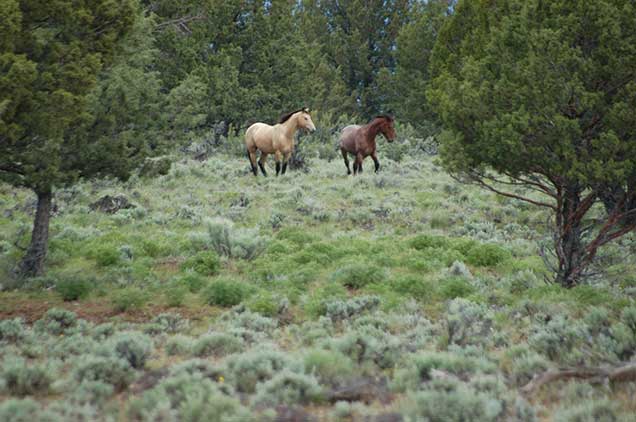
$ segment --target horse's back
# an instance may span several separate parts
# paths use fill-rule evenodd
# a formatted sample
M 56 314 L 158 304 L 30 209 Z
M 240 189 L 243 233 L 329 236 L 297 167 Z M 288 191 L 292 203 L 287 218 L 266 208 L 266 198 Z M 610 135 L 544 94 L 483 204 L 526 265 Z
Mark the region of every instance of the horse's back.
M 340 147 L 345 150 L 349 152 L 355 152 L 355 138 L 357 131 L 362 127 L 359 125 L 349 125 L 342 129 L 340 136 Z
M 253 149 L 258 148 L 259 140 L 260 140 L 267 136 L 268 129 L 272 129 L 272 126 L 261 122 L 257 122 L 248 127 L 245 134 L 245 141 L 247 149 Z

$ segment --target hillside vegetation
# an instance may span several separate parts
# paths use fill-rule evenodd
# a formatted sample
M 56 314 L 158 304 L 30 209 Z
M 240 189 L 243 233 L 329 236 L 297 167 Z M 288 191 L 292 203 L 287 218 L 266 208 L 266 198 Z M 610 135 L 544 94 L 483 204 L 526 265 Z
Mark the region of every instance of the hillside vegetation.
M 351 0 L 291 1 L 269 0 L 0 0 L 0 422 L 101 421 L 359 421 L 363 422 L 570 421 L 636 421 L 636 4 L 634 0 Z M 345 126 L 371 124 L 344 135 L 342 150 L 356 154 L 356 171 L 365 153 L 377 164 L 372 138 L 377 131 L 394 143 L 378 137 L 379 174 L 368 158 L 362 175 L 348 177 L 337 144 Z M 269 178 L 251 175 L 244 139 L 246 131 L 269 157 Z M 283 129 L 249 131 L 255 122 L 284 125 Z M 275 156 L 283 174 L 272 178 Z M 290 138 L 298 126 L 313 132 L 294 137 Z
M 263 420 L 290 417 L 313 417 L 323 420 L 374 420 L 381 417 L 409 420 L 630 420 L 634 412 L 634 382 L 598 383 L 598 379 L 554 381 L 525 394 L 521 390 L 536 375 L 561 367 L 618 367 L 636 354 L 635 237 L 630 235 L 602 252 L 603 275 L 570 290 L 546 283 L 538 246 L 546 239 L 545 214 L 528 205 L 454 182 L 428 156 L 408 154 L 397 161 L 387 158 L 407 145 L 403 139 L 398 145 L 381 144 L 382 172 L 347 178 L 342 161 L 309 158 L 307 171 L 294 171 L 279 178 L 253 178 L 246 159 L 229 154 L 213 156 L 200 163 L 180 154 L 166 175 L 80 184 L 57 193 L 51 228 L 49 267 L 46 277 L 32 279 L 25 289 L 0 293 L 0 351 L 2 362 L 0 420 L 163 420 Z M 19 258 L 33 213 L 33 194 L 2 185 L 0 192 L 0 245 L 4 272 Z M 111 214 L 91 209 L 91 204 L 107 195 L 127 197 L 132 206 Z

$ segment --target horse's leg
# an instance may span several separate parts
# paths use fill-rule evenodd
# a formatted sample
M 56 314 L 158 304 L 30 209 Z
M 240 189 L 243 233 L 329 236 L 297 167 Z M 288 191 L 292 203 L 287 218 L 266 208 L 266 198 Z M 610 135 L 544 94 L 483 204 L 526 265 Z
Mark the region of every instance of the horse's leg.
M 248 159 L 250 160 L 251 168 L 252 171 L 255 177 L 258 173 L 256 163 L 256 156 L 255 151 L 249 151 L 248 149 Z
M 282 155 L 280 151 L 276 151 L 275 153 L 276 169 L 276 176 L 278 176 L 280 172 L 281 168 L 281 163 Z
M 267 173 L 265 169 L 265 165 L 267 157 L 268 154 L 262 152 L 259 160 L 258 163 L 259 166 L 263 175 L 263 176 L 267 176 Z
M 287 168 L 288 162 L 291 156 L 291 152 L 289 152 L 285 154 L 284 158 L 284 162 L 283 162 L 281 174 L 285 174 Z
M 363 159 L 361 154 L 357 154 L 354 163 L 354 175 L 362 172 L 362 161 Z
M 350 175 L 351 173 L 351 172 L 349 164 L 348 153 L 342 148 L 341 147 L 341 151 L 344 161 L 345 165 L 347 169 L 347 174 Z M 354 164 L 354 171 L 355 169 L 355 162 Z
M 374 162 L 375 166 L 375 173 L 378 173 L 380 168 L 380 164 L 378 159 L 376 151 L 374 151 L 371 156 Z

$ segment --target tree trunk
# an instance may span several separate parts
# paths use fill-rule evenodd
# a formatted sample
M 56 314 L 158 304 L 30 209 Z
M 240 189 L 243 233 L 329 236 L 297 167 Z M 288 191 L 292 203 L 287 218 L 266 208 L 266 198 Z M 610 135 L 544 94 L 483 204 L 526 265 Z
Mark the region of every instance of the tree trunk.
M 25 255 L 21 261 L 18 268 L 19 275 L 24 278 L 39 276 L 44 273 L 44 266 L 48 247 L 49 225 L 52 201 L 53 196 L 50 190 L 42 192 L 36 192 L 37 196 L 37 208 L 35 216 L 31 240 L 30 244 Z
M 585 257 L 585 249 L 582 239 L 582 216 L 579 210 L 581 203 L 579 189 L 573 189 L 565 192 L 562 203 L 557 212 L 557 225 L 558 233 L 555 246 L 558 260 L 558 267 L 556 277 L 556 282 L 563 286 L 568 288 L 573 287 L 579 282 L 582 275 L 583 269 L 582 265 Z

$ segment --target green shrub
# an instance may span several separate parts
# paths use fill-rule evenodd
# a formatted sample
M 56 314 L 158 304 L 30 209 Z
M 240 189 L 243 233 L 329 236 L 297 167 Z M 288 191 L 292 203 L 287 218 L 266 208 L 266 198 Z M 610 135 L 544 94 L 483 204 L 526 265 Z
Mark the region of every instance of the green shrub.
M 222 392 L 218 384 L 207 378 L 203 378 L 200 374 L 182 372 L 164 379 L 155 387 L 145 392 L 142 397 L 132 401 L 128 409 L 128 416 L 130 420 L 175 420 L 187 422 L 207 421 L 212 422 L 235 421 L 245 421 L 254 420 L 248 409 L 241 405 L 240 401 Z
M 135 376 L 135 371 L 126 360 L 113 356 L 106 356 L 84 355 L 77 364 L 73 372 L 73 376 L 77 382 L 92 381 L 100 381 L 111 385 L 117 390 L 122 390 L 128 386 L 133 380 Z
M 22 340 L 25 336 L 25 330 L 24 321 L 20 318 L 16 318 L 14 319 L 0 320 L 0 341 L 12 343 L 16 343 Z
M 143 239 L 141 242 L 141 249 L 146 256 L 154 258 L 169 256 L 172 252 L 171 246 L 167 242 L 162 239 Z
M 24 399 L 9 399 L 0 403 L 0 420 L 4 422 L 55 422 L 62 419 L 57 418 L 56 415 L 41 409 L 40 405 L 35 401 L 29 398 Z
M 291 273 L 288 276 L 289 281 L 295 286 L 300 287 L 304 287 L 313 282 L 317 280 L 320 272 L 320 266 L 316 264 L 307 264 L 309 265 L 304 265 Z
M 194 256 L 190 257 L 183 262 L 181 266 L 182 270 L 190 270 L 202 275 L 211 276 L 217 274 L 220 268 L 221 262 L 217 254 L 213 251 L 201 251 Z
M 93 328 L 92 336 L 97 340 L 101 341 L 111 336 L 116 332 L 116 326 L 112 323 L 105 323 L 98 325 Z
M 139 288 L 133 287 L 126 287 L 115 292 L 111 300 L 113 305 L 117 311 L 124 312 L 128 310 L 141 308 L 148 300 L 148 294 Z
M 0 370 L 0 385 L 4 391 L 12 395 L 22 396 L 47 393 L 55 377 L 50 368 L 42 365 L 32 363 L 28 363 L 22 358 L 13 357 L 5 359 Z
M 535 287 L 540 286 L 541 283 L 539 279 L 536 275 L 532 270 L 523 270 L 515 273 L 511 280 L 510 289 L 509 287 L 511 293 L 518 294 L 528 290 Z
M 550 368 L 549 362 L 543 357 L 537 353 L 529 352 L 513 359 L 511 371 L 512 373 L 512 381 L 518 386 L 524 386 L 533 379 L 533 377 L 546 371 Z
M 472 302 L 465 299 L 458 298 L 449 302 L 446 314 L 446 324 L 449 344 L 456 344 L 461 346 L 472 345 L 482 345 L 487 344 L 490 339 L 492 331 L 493 316 L 492 312 L 483 305 Z
M 286 405 L 307 404 L 321 400 L 322 389 L 313 375 L 307 375 L 293 372 L 288 369 L 284 369 L 271 379 L 258 385 L 256 395 L 254 401 L 260 404 L 271 405 L 288 404 Z
M 636 306 L 631 306 L 623 309 L 621 313 L 621 322 L 627 326 L 635 335 L 636 333 Z
M 78 321 L 76 313 L 60 308 L 51 308 L 44 314 L 43 318 L 36 322 L 35 327 L 38 331 L 45 331 L 53 335 L 59 335 L 76 326 Z
M 416 276 L 407 275 L 397 277 L 390 283 L 393 290 L 403 295 L 406 295 L 414 299 L 419 300 L 430 298 L 435 294 L 435 288 L 430 281 L 421 278 Z
M 471 283 L 467 280 L 463 278 L 459 277 L 449 277 L 440 281 L 437 289 L 442 298 L 447 299 L 451 299 L 467 297 L 475 292 L 475 289 Z
M 69 276 L 61 280 L 56 283 L 55 289 L 61 296 L 64 301 L 73 301 L 87 297 L 93 288 L 94 283 L 80 276 Z
M 243 344 L 237 337 L 224 333 L 208 333 L 199 337 L 194 343 L 192 350 L 192 354 L 199 357 L 205 357 L 209 356 L 222 357 L 230 354 L 240 352 L 243 348 Z
M 181 307 L 184 302 L 188 292 L 188 288 L 184 285 L 171 285 L 164 290 L 164 296 L 166 301 L 166 305 L 170 307 Z
M 315 242 L 306 246 L 302 251 L 313 257 L 305 262 L 302 261 L 295 258 L 296 262 L 303 264 L 310 262 L 328 263 L 333 262 L 341 258 L 346 254 L 346 250 L 340 248 L 329 242 Z
M 97 248 L 92 254 L 92 256 L 95 260 L 98 266 L 103 267 L 107 267 L 112 266 L 119 263 L 121 257 L 121 253 L 117 247 L 110 245 L 105 245 Z
M 77 385 L 77 386 L 70 396 L 70 400 L 75 404 L 76 403 L 82 405 L 101 405 L 113 395 L 114 389 L 112 385 L 99 381 L 85 381 Z
M 217 366 L 213 364 L 208 360 L 193 358 L 195 359 L 190 359 L 177 364 L 170 368 L 170 376 L 178 377 L 184 374 L 198 376 L 215 381 L 222 382 L 226 375 L 226 369 L 222 366 Z
M 349 263 L 351 264 L 346 264 L 335 271 L 331 277 L 332 281 L 353 289 L 358 289 L 370 284 L 384 282 L 388 277 L 385 269 L 381 268 L 369 263 Z
M 326 315 L 326 305 L 328 301 L 339 299 L 343 299 L 347 297 L 348 293 L 345 287 L 340 284 L 331 282 L 318 287 L 310 294 L 306 301 L 305 309 L 308 314 L 316 317 Z
M 404 365 L 396 370 L 392 387 L 396 391 L 401 392 L 416 391 L 426 386 L 426 384 L 432 380 L 434 371 L 442 371 L 458 378 L 465 379 L 479 373 L 491 373 L 497 370 L 496 365 L 483 358 L 464 355 L 451 352 L 422 352 L 409 357 Z
M 267 245 L 267 239 L 259 235 L 256 230 L 248 229 L 235 229 L 233 223 L 227 219 L 215 218 L 206 221 L 209 246 L 213 248 L 219 255 L 235 258 L 250 260 L 254 259 L 264 251 Z
M 315 349 L 307 352 L 304 357 L 304 364 L 305 372 L 316 376 L 322 384 L 337 386 L 341 384 L 356 373 L 353 363 L 348 357 L 338 352 L 329 350 Z
M 199 292 L 200 290 L 208 284 L 208 280 L 201 275 L 197 273 L 190 272 L 183 275 L 176 277 L 171 281 L 172 285 L 181 285 L 186 287 L 190 292 L 195 293 Z
M 469 251 L 476 247 L 479 247 L 479 243 L 474 240 L 468 238 L 464 238 L 460 237 L 461 238 L 453 238 L 449 240 L 450 247 L 465 256 L 469 253 Z
M 312 235 L 306 230 L 301 228 L 293 227 L 284 227 L 276 233 L 276 237 L 281 240 L 286 240 L 295 244 L 298 246 L 303 247 L 308 244 L 317 240 L 316 236 Z
M 266 381 L 272 378 L 285 369 L 290 369 L 295 372 L 302 372 L 302 365 L 285 353 L 271 350 L 258 350 L 237 355 L 230 356 L 227 362 L 231 380 L 233 381 L 234 385 L 239 392 L 250 393 L 254 392 L 258 383 Z
M 279 314 L 282 309 L 284 309 L 287 300 L 269 292 L 261 292 L 251 297 L 246 304 L 247 308 L 251 311 L 268 317 L 273 317 Z
M 472 274 L 466 265 L 461 261 L 454 261 L 448 270 L 448 275 L 456 277 L 461 277 L 467 279 L 472 279 Z
M 486 243 L 477 245 L 476 245 L 467 252 L 466 259 L 469 264 L 476 266 L 489 267 L 493 267 L 506 260 L 511 258 L 511 255 L 509 251 L 495 244 Z
M 486 394 L 476 391 L 461 384 L 457 384 L 454 388 L 447 387 L 443 389 L 419 392 L 411 395 L 400 413 L 408 420 L 437 421 L 468 421 L 493 422 L 498 421 L 504 410 L 501 401 Z
M 168 174 L 172 165 L 173 160 L 169 157 L 157 157 L 159 158 L 146 159 L 142 164 L 139 169 L 139 175 L 143 177 L 154 178 L 159 176 Z
M 284 257 L 289 254 L 297 250 L 297 246 L 289 241 L 283 240 L 273 240 L 269 245 L 266 251 L 265 256 L 271 256 Z
M 451 266 L 454 262 L 458 261 L 462 261 L 464 257 L 461 253 L 453 249 L 435 248 L 428 248 L 422 252 L 425 260 L 433 264 L 437 267 L 445 268 Z
M 619 416 L 617 404 L 607 399 L 597 400 L 591 400 L 587 399 L 575 404 L 568 405 L 566 408 L 558 409 L 554 416 L 554 420 L 566 422 L 593 422 L 600 421 L 609 422 L 613 421 L 617 422 L 622 420 Z
M 636 333 L 626 324 L 622 322 L 614 324 L 610 329 L 609 336 L 601 335 L 599 341 L 599 348 L 602 353 L 606 353 L 610 351 L 616 356 L 617 360 L 627 360 L 636 354 Z
M 189 320 L 182 318 L 181 315 L 174 313 L 166 312 L 160 314 L 154 318 L 151 322 L 160 326 L 162 332 L 171 333 L 175 333 L 180 332 L 186 329 L 189 325 Z
M 96 348 L 96 342 L 90 337 L 89 337 L 79 333 L 64 337 L 58 340 L 49 351 L 50 355 L 58 357 L 63 360 L 73 359 L 81 355 L 93 352 Z
M 584 320 L 587 325 L 587 331 L 592 335 L 596 335 L 607 332 L 610 325 L 610 314 L 607 308 L 601 307 L 594 307 L 589 309 L 587 315 L 585 315 Z
M 609 290 L 596 286 L 580 285 L 570 289 L 570 292 L 581 305 L 590 306 L 597 306 L 605 304 L 610 304 L 613 302 L 614 298 Z
M 364 366 L 373 370 L 390 368 L 394 366 L 402 354 L 400 341 L 398 338 L 380 330 L 364 327 L 359 329 L 350 331 L 341 337 L 331 340 L 328 344 L 329 349 L 338 351 L 347 356 L 354 362 Z
M 449 241 L 446 237 L 430 235 L 421 234 L 416 236 L 412 238 L 408 241 L 408 246 L 417 250 L 423 250 L 429 248 L 447 248 L 449 245 Z
M 380 304 L 380 298 L 376 296 L 357 296 L 347 300 L 333 300 L 325 301 L 325 315 L 335 321 L 343 321 L 359 315 L 364 312 L 376 309 Z
M 145 364 L 153 349 L 153 343 L 151 338 L 143 333 L 130 331 L 132 332 L 118 332 L 108 339 L 104 347 L 104 351 L 124 360 L 133 368 L 140 369 L 144 368 Z
M 239 281 L 228 279 L 220 279 L 212 282 L 207 286 L 202 293 L 205 302 L 210 305 L 215 305 L 225 307 L 229 307 L 237 305 L 243 301 L 247 295 L 247 288 Z
M 555 361 L 573 364 L 577 362 L 581 356 L 580 348 L 576 346 L 584 339 L 585 331 L 579 323 L 561 315 L 555 315 L 546 322 L 542 321 L 533 326 L 531 334 L 528 339 L 528 343 L 533 349 L 542 354 Z
M 168 339 L 165 345 L 165 353 L 171 356 L 177 355 L 182 356 L 190 354 L 194 343 L 194 340 L 190 337 L 178 334 Z
M 227 322 L 229 327 L 240 329 L 245 329 L 262 333 L 271 333 L 278 325 L 276 320 L 247 310 L 240 309 L 239 312 L 228 312 L 221 318 Z

